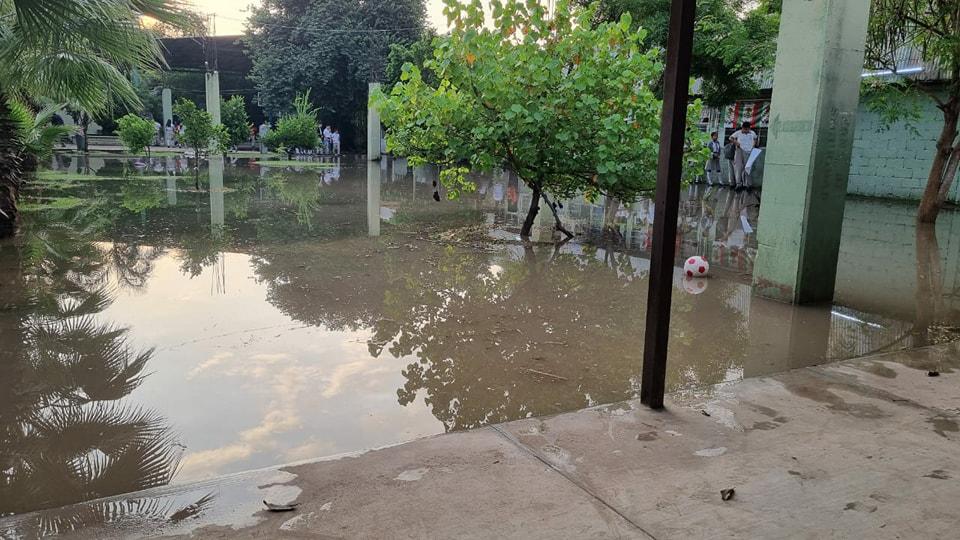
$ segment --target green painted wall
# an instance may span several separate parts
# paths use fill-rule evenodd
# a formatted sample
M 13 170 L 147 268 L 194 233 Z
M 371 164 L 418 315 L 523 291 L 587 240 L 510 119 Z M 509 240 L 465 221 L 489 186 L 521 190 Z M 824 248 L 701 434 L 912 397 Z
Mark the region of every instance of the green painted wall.
M 888 130 L 883 130 L 878 116 L 868 111 L 861 105 L 858 113 L 847 193 L 865 196 L 917 200 L 921 197 L 932 162 L 936 141 L 942 127 L 942 115 L 929 98 L 917 97 L 922 113 L 921 120 L 912 124 L 919 134 L 912 133 L 903 122 L 895 124 Z M 950 199 L 954 201 L 960 201 L 960 186 L 955 182 Z

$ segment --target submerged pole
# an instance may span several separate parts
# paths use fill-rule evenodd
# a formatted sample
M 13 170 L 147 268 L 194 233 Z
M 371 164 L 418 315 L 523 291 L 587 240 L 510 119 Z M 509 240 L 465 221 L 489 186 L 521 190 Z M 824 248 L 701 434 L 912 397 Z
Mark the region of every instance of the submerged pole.
M 644 355 L 641 385 L 641 402 L 653 409 L 662 409 L 665 389 L 666 370 L 679 198 L 681 185 L 690 71 L 692 53 L 696 0 L 673 0 L 672 4 L 668 40 L 657 178 L 651 264 L 644 342 Z

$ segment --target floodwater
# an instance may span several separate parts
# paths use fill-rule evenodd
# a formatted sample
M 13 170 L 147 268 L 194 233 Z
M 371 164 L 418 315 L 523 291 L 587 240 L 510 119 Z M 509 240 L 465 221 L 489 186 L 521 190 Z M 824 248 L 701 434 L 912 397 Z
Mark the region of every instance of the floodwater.
M 388 445 L 424 436 L 531 416 L 546 415 L 638 396 L 653 204 L 643 200 L 627 210 L 569 200 L 563 217 L 581 236 L 565 245 L 523 244 L 515 234 L 530 195 L 508 172 L 477 177 L 478 191 L 458 201 L 433 201 L 435 171 L 394 162 L 335 161 L 319 166 L 262 166 L 244 159 L 215 162 L 201 171 L 199 191 L 185 158 L 161 157 L 148 161 L 60 156 L 27 193 L 22 235 L 0 244 L 0 515 L 54 507 L 118 493 Z M 936 235 L 915 233 L 912 206 L 864 200 L 848 201 L 835 305 L 796 308 L 751 297 L 750 280 L 755 252 L 759 195 L 691 185 L 682 202 L 678 261 L 698 253 L 713 263 L 713 278 L 689 281 L 676 274 L 668 375 L 669 391 L 705 391 L 716 384 L 822 362 L 953 339 L 960 322 L 960 213 L 944 212 Z M 622 236 L 622 242 L 600 233 L 605 214 Z

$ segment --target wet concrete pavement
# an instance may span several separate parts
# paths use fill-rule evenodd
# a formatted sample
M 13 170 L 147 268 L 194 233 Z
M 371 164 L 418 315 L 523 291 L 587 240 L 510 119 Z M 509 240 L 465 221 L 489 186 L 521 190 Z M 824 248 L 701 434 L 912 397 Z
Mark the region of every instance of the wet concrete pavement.
M 674 395 L 663 412 L 653 412 L 632 401 L 548 417 L 513 421 L 349 456 L 241 474 L 195 484 L 168 487 L 41 513 L 25 514 L 0 521 L 0 531 L 25 533 L 80 526 L 69 538 L 129 538 L 147 536 L 215 538 L 953 538 L 959 522 L 955 504 L 960 492 L 960 344 L 949 344 L 841 362 L 714 386 L 694 395 Z M 261 500 L 300 503 L 295 512 L 269 513 L 262 509 Z M 732 500 L 721 501 L 721 489 L 735 488 Z M 158 509 L 145 519 L 144 507 Z M 137 518 L 122 517 L 134 508 Z

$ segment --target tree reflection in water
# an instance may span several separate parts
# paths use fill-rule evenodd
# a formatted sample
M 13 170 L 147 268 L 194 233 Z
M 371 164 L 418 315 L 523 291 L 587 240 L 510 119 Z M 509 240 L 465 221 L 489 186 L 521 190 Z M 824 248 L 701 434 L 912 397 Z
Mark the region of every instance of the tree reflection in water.
M 637 396 L 643 335 L 643 310 L 647 291 L 646 272 L 637 271 L 628 255 L 589 249 L 583 254 L 529 245 L 515 259 L 495 261 L 449 249 L 435 263 L 433 271 L 409 273 L 411 266 L 402 264 L 387 271 L 391 277 L 382 320 L 375 325 L 370 352 L 376 356 L 384 349 L 395 357 L 415 356 L 418 360 L 403 370 L 407 383 L 397 392 L 400 404 L 411 404 L 420 393 L 447 430 L 467 429 L 494 422 L 554 413 Z M 717 327 L 697 324 L 701 319 L 680 296 L 676 312 L 670 380 L 673 387 L 719 381 L 740 356 L 742 336 L 707 336 Z M 709 312 L 734 323 L 743 316 L 719 299 Z M 710 342 L 713 350 L 708 352 L 703 344 Z M 710 361 L 690 361 L 707 356 Z
M 93 207 L 84 210 L 36 214 L 21 237 L 0 247 L 6 297 L 0 316 L 0 334 L 3 338 L 0 394 L 0 515 L 52 508 L 168 484 L 175 474 L 183 449 L 160 414 L 130 405 L 125 399 L 141 382 L 154 351 L 134 349 L 127 338 L 128 329 L 104 323 L 97 315 L 112 303 L 111 274 L 120 287 L 143 287 L 158 251 L 117 244 L 107 247 L 91 241 L 101 219 Z M 76 526 L 136 515 L 137 519 L 176 519 L 202 511 L 213 499 L 206 497 L 187 507 L 177 508 L 163 501 L 142 499 L 138 505 L 100 502 L 40 512 L 36 520 L 19 521 L 16 533 L 28 536 L 40 536 L 70 529 Z

